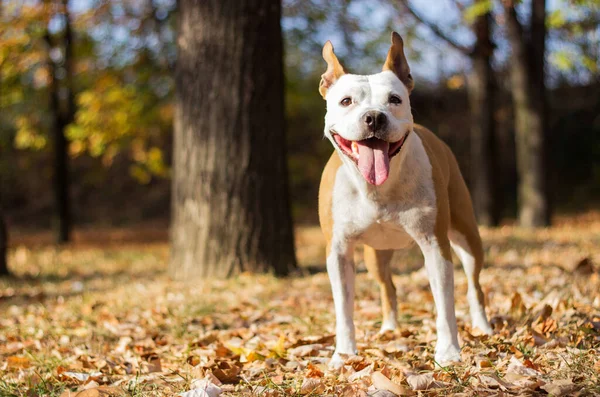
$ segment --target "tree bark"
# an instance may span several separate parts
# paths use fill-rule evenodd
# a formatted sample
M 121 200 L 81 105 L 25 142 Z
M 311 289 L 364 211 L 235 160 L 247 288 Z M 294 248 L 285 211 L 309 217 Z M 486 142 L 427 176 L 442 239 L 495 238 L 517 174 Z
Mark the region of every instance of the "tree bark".
M 72 226 L 70 199 L 69 193 L 70 187 L 70 177 L 68 155 L 68 141 L 65 135 L 66 126 L 73 121 L 75 110 L 74 94 L 72 88 L 72 66 L 73 62 L 72 49 L 72 41 L 73 41 L 70 16 L 68 8 L 68 0 L 63 0 L 65 25 L 63 52 L 65 69 L 65 81 L 64 88 L 67 94 L 67 101 L 64 112 L 61 105 L 60 94 L 61 87 L 57 78 L 57 74 L 59 67 L 50 55 L 54 45 L 50 32 L 46 32 L 45 38 L 48 46 L 47 62 L 50 78 L 49 88 L 50 100 L 49 108 L 52 120 L 51 131 L 54 147 L 54 178 L 53 183 L 54 189 L 55 215 L 54 225 L 56 242 L 60 244 L 70 241 L 71 230 Z
M 532 0 L 531 24 L 527 35 L 518 19 L 513 1 L 507 0 L 504 3 L 507 31 L 512 50 L 512 58 L 510 63 L 511 79 L 511 90 L 515 112 L 515 134 L 518 174 L 519 178 L 518 195 L 518 213 L 520 225 L 526 227 L 542 227 L 550 224 L 550 213 L 546 186 L 545 153 L 545 95 L 544 72 L 545 36 L 545 0 Z
M 273 271 L 279 275 L 287 275 L 296 265 L 293 242 L 293 231 L 289 205 L 284 127 L 283 60 L 282 36 L 280 23 L 281 5 L 279 1 L 265 0 L 181 0 L 179 14 L 178 58 L 176 76 L 176 106 L 174 146 L 170 272 L 175 278 L 204 277 L 226 277 L 245 271 L 260 272 Z
M 496 226 L 499 221 L 499 214 L 497 202 L 498 192 L 495 187 L 497 183 L 496 172 L 495 121 L 494 117 L 495 99 L 495 87 L 494 74 L 491 63 L 494 47 L 490 35 L 490 23 L 491 15 L 488 13 L 477 18 L 473 27 L 477 39 L 471 55 L 473 69 L 467 78 L 467 84 L 470 107 L 471 119 L 471 188 L 474 204 L 474 209 L 479 223 L 488 226 Z

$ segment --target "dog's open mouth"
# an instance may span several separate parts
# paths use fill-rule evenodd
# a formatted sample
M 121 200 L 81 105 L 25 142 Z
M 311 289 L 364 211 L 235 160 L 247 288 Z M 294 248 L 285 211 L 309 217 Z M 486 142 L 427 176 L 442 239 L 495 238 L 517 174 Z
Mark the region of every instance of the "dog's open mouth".
M 409 133 L 409 130 L 399 141 L 391 143 L 374 137 L 359 141 L 354 141 L 348 140 L 336 133 L 332 131 L 333 138 L 342 151 L 357 164 L 359 170 L 368 183 L 378 186 L 384 183 L 387 179 L 389 175 L 389 165 L 390 159 L 399 153 Z

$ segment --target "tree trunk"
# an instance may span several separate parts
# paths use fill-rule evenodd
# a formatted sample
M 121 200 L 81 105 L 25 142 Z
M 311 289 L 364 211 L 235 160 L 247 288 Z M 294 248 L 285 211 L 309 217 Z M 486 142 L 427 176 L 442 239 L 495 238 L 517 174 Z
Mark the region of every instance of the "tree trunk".
M 7 262 L 7 255 L 8 235 L 6 225 L 4 219 L 3 213 L 0 207 L 0 276 L 6 276 L 10 274 L 8 269 Z
M 74 121 L 76 109 L 74 84 L 73 79 L 74 58 L 73 53 L 73 46 L 74 42 L 70 12 L 68 8 L 69 0 L 63 0 L 65 23 L 65 34 L 64 38 L 65 56 L 65 84 L 67 99 L 67 101 L 64 119 L 64 128 Z
M 50 112 L 52 119 L 51 131 L 54 147 L 54 179 L 53 184 L 54 188 L 55 218 L 54 222 L 56 241 L 60 244 L 70 241 L 71 230 L 71 213 L 69 192 L 70 186 L 70 181 L 68 157 L 68 141 L 65 135 L 66 126 L 73 120 L 74 110 L 74 98 L 72 90 L 72 32 L 67 0 L 64 0 L 65 35 L 64 40 L 64 57 L 66 77 L 65 88 L 67 95 L 66 110 L 63 114 L 60 98 L 60 87 L 57 77 L 59 67 L 49 54 L 54 46 L 50 31 L 46 32 L 46 40 L 48 48 L 47 62 L 50 78 L 49 88 L 50 96 Z
M 473 69 L 467 79 L 471 118 L 471 190 L 473 195 L 474 209 L 479 223 L 488 226 L 498 225 L 499 220 L 499 207 L 497 202 L 496 175 L 495 120 L 494 121 L 495 90 L 494 74 L 491 63 L 493 52 L 493 44 L 490 37 L 490 21 L 491 15 L 488 13 L 477 18 L 473 28 L 476 36 L 476 42 L 471 56 L 473 64 Z
M 265 0 L 181 0 L 179 14 L 178 59 L 176 77 L 176 106 L 174 146 L 170 272 L 178 279 L 193 277 L 226 277 L 245 271 L 261 272 L 272 271 L 279 275 L 286 275 L 296 266 L 293 243 L 293 232 L 289 205 L 284 127 L 282 36 L 280 23 L 281 5 L 279 1 Z
M 504 2 L 508 35 L 512 50 L 511 73 L 511 88 L 515 113 L 515 135 L 518 173 L 519 177 L 518 196 L 518 214 L 521 227 L 538 227 L 550 225 L 549 211 L 546 187 L 545 152 L 545 117 L 544 80 L 545 0 L 533 0 L 529 35 L 525 35 L 518 20 L 514 4 L 509 0 Z
M 547 107 L 547 95 L 545 83 L 545 60 L 546 46 L 545 44 L 547 31 L 546 26 L 546 0 L 532 0 L 531 5 L 531 57 L 530 74 L 532 78 L 532 95 L 535 99 L 536 111 L 540 120 L 542 141 L 540 157 L 539 161 L 542 169 L 542 179 L 541 188 L 545 205 L 544 212 L 539 216 L 543 218 L 539 226 L 547 226 L 551 224 L 552 204 L 550 189 L 550 176 L 552 172 L 552 163 L 548 160 L 549 146 Z

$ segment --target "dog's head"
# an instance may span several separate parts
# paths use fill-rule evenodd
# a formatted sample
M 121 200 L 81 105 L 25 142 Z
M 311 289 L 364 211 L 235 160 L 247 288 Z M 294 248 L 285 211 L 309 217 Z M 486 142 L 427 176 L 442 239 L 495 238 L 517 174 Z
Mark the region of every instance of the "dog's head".
M 341 156 L 345 156 L 356 166 L 367 182 L 374 185 L 381 185 L 388 178 L 391 158 L 399 153 L 406 138 L 414 126 L 410 106 L 409 95 L 414 85 L 403 49 L 403 41 L 399 34 L 393 32 L 391 46 L 381 73 L 366 76 L 347 74 L 334 53 L 332 44 L 328 41 L 323 48 L 323 56 L 328 66 L 321 79 L 319 91 L 327 103 L 327 113 L 325 119 L 325 133 Z

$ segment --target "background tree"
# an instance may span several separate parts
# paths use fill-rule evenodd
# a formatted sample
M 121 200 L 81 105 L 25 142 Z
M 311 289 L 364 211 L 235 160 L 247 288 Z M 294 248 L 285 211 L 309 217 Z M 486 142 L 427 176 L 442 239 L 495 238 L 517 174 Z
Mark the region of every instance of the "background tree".
M 55 206 L 56 210 L 55 217 L 56 239 L 58 243 L 64 243 L 70 241 L 71 227 L 70 183 L 70 177 L 68 156 L 69 144 L 66 134 L 66 128 L 74 120 L 75 112 L 75 96 L 73 92 L 73 36 L 68 0 L 63 0 L 57 13 L 64 23 L 64 29 L 62 37 L 53 36 L 49 26 L 46 31 L 45 38 L 47 45 L 47 65 L 49 78 L 50 112 L 52 120 L 51 125 L 54 153 L 54 176 Z M 49 8 L 50 22 L 53 18 L 53 10 L 57 5 L 49 2 L 45 4 Z M 61 70 L 64 75 L 62 86 L 60 83 L 58 75 Z M 60 56 L 54 56 L 60 60 L 61 64 L 53 58 L 53 52 L 57 50 Z M 61 104 L 61 90 L 66 100 Z
M 415 19 L 429 28 L 437 37 L 441 39 L 451 47 L 471 59 L 472 65 L 471 70 L 467 72 L 467 84 L 470 118 L 470 188 L 474 203 L 474 209 L 479 223 L 488 226 L 497 225 L 500 219 L 498 198 L 500 197 L 495 190 L 497 163 L 496 165 L 495 126 L 494 114 L 495 108 L 495 78 L 492 62 L 494 47 L 491 37 L 491 16 L 492 2 L 488 0 L 478 0 L 467 6 L 457 1 L 454 2 L 463 15 L 467 14 L 466 21 L 470 23 L 475 40 L 471 46 L 464 46 L 440 28 L 420 15 L 410 4 L 408 0 L 400 0 L 404 7 Z
M 281 275 L 288 274 L 296 265 L 294 253 L 292 224 L 289 205 L 284 127 L 283 74 L 283 50 L 280 20 L 282 7 L 279 1 L 261 0 L 181 0 L 179 4 L 179 28 L 176 85 L 177 110 L 175 120 L 171 241 L 171 272 L 178 279 L 196 276 L 229 276 L 244 271 L 273 271 Z
M 516 2 L 512 0 L 503 0 L 507 33 L 512 52 L 510 64 L 511 88 L 515 117 L 515 134 L 518 176 L 518 218 L 521 225 L 527 227 L 546 226 L 550 224 L 550 204 L 547 183 L 549 165 L 546 160 L 547 144 L 546 132 L 547 128 L 545 73 L 546 5 L 546 0 L 530 0 L 530 25 L 525 28 L 519 20 L 516 8 Z

